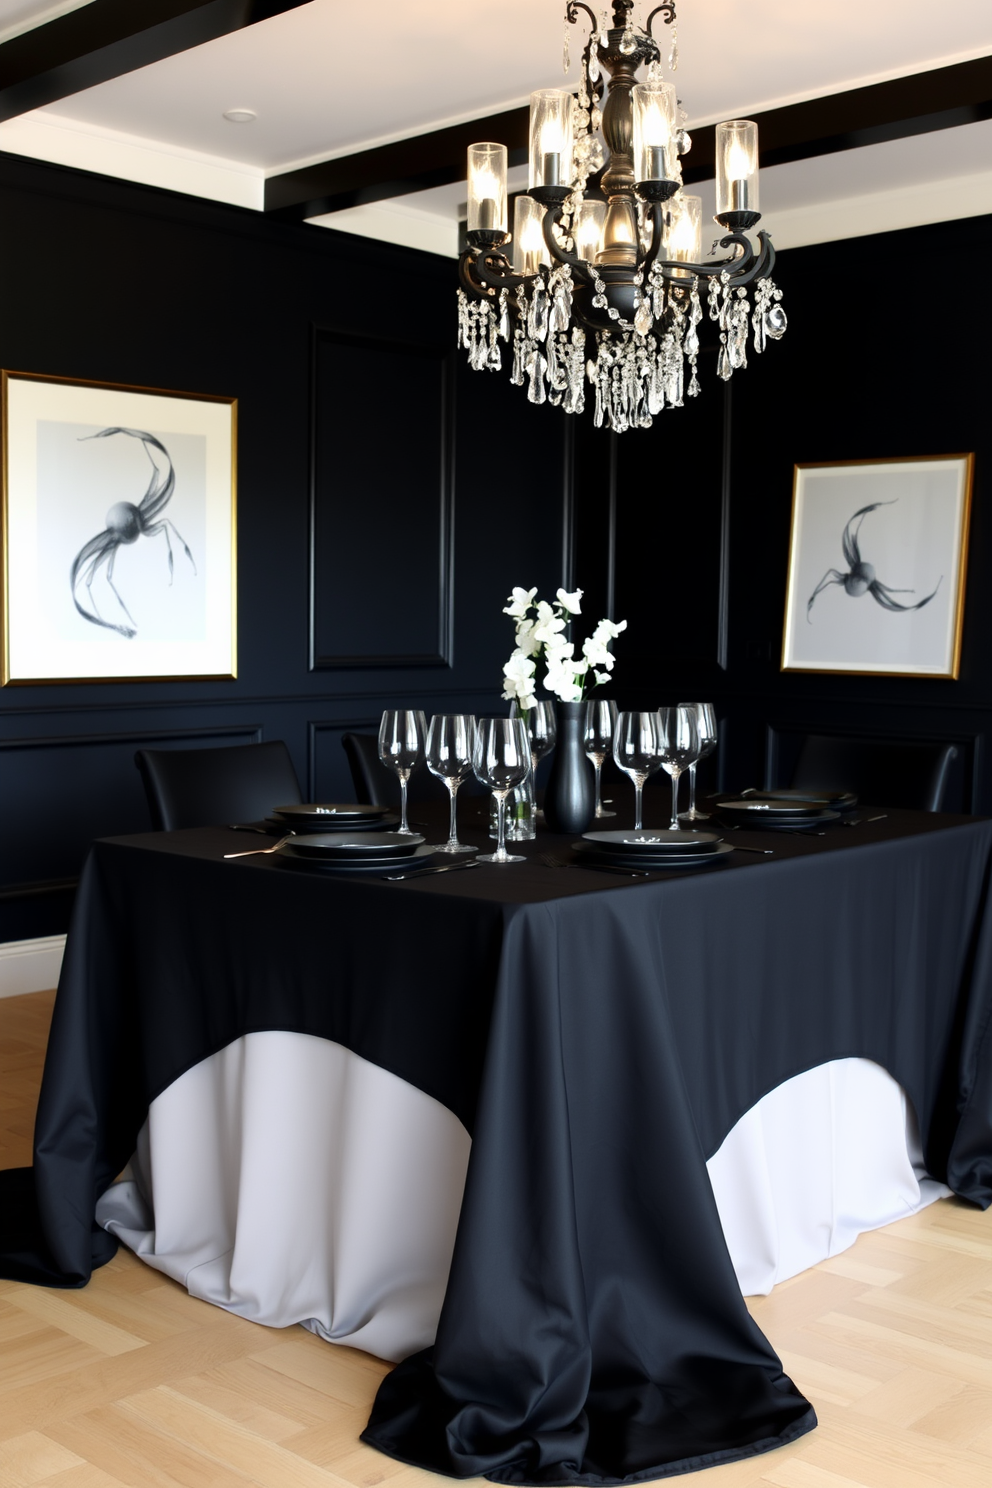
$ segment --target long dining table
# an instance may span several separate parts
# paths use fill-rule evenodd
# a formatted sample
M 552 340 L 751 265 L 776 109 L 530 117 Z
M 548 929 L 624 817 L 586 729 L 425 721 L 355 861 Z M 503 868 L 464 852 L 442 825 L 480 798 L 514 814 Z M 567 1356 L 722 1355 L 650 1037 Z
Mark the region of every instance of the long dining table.
M 183 1260 L 183 1277 L 234 1292 L 231 1253 L 244 1239 L 250 1182 L 270 1210 L 300 1194 L 320 1210 L 318 1166 L 339 1164 L 345 1193 L 372 1187 L 410 1251 L 451 1240 L 427 1333 L 382 1382 L 363 1440 L 395 1458 L 450 1475 L 524 1484 L 637 1483 L 769 1451 L 813 1428 L 816 1418 L 746 1309 L 706 1165 L 746 1114 L 805 1073 L 857 1060 L 882 1068 L 906 1095 L 928 1176 L 983 1208 L 992 1198 L 992 821 L 894 811 L 819 835 L 727 832 L 737 850 L 702 870 L 658 871 L 637 880 L 542 861 L 570 862 L 572 840 L 541 833 L 523 863 L 405 880 L 316 870 L 272 855 L 224 859 L 251 841 L 222 826 L 96 842 L 83 871 L 59 986 L 37 1120 L 34 1168 L 0 1175 L 2 1274 L 54 1286 L 83 1286 L 123 1236 L 154 1264 L 168 1248 L 165 1194 L 191 1192 L 190 1213 L 227 1213 L 226 1268 L 202 1235 Z M 455 1203 L 400 1161 L 385 1168 L 343 1149 L 338 1125 L 351 1097 L 353 1125 L 377 1129 L 377 1143 L 434 1143 L 459 1176 Z M 321 1211 L 282 1280 L 305 1291 L 341 1218 Z M 151 1118 L 208 1069 L 211 1078 L 186 1107 L 184 1144 L 170 1150 Z M 376 1298 L 364 1299 L 345 1335 L 377 1351 Z M 799 1133 L 784 1182 L 800 1184 L 816 1143 Z M 430 1116 L 418 1135 L 390 1095 L 411 1090 Z M 255 1085 L 264 1113 L 253 1118 L 244 1073 L 263 1045 L 268 1051 Z M 372 1071 L 369 1102 L 346 1088 L 358 1069 Z M 200 1148 L 214 1153 L 195 1179 L 185 1166 Z M 354 1062 L 328 1075 L 325 1053 Z M 272 1150 L 274 1130 L 302 1152 Z M 481 822 L 464 830 L 477 846 L 486 842 Z M 251 1179 L 250 1144 L 266 1153 Z M 411 1260 L 410 1294 L 424 1278 Z

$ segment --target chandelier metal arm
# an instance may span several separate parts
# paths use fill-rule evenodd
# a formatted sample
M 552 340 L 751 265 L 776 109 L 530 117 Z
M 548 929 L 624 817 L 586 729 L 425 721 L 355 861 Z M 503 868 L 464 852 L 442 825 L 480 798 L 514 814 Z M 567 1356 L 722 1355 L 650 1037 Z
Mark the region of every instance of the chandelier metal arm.
M 662 246 L 664 230 L 664 203 L 660 202 L 651 203 L 651 245 L 638 267 L 646 274 L 650 270 L 657 260 Z
M 665 13 L 664 25 L 672 25 L 676 18 L 676 9 L 674 0 L 666 0 L 666 2 L 658 6 L 649 14 L 644 27 L 646 34 L 653 39 L 652 22 L 658 14 Z
M 472 249 L 468 249 L 460 256 L 459 265 L 463 288 L 466 278 L 476 294 L 486 295 L 487 289 L 502 289 L 531 284 L 540 275 L 524 275 L 515 273 L 505 255 L 496 250 L 475 253 Z M 474 284 L 468 267 L 474 270 L 479 282 Z
M 560 225 L 563 214 L 563 206 L 556 206 L 546 210 L 543 221 L 543 232 L 545 243 L 551 256 L 558 262 L 571 268 L 584 283 L 592 285 L 593 274 L 587 262 L 561 246 L 555 237 L 554 229 Z

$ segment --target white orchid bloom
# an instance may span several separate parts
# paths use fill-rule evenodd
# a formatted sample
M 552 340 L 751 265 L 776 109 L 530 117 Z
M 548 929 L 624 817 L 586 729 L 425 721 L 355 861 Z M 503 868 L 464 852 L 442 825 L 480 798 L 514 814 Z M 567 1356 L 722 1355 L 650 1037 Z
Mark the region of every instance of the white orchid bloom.
M 593 633 L 592 638 L 604 644 L 620 635 L 627 627 L 626 620 L 616 623 L 603 617 L 598 623 Z
M 534 677 L 536 670 L 536 663 L 522 651 L 515 651 L 503 668 L 504 676 L 508 679 L 530 682 Z
M 502 612 L 516 619 L 525 619 L 528 610 L 531 606 L 537 593 L 537 587 L 527 590 L 515 586 Z
M 516 632 L 516 642 L 518 651 L 529 657 L 535 657 L 539 655 L 541 648 L 541 641 L 534 636 L 537 626 L 537 621 L 526 621 L 517 625 Z
M 570 594 L 562 588 L 558 588 L 556 597 L 559 605 L 571 615 L 577 615 L 581 614 L 580 603 L 584 591 L 578 589 Z
M 546 646 L 553 646 L 561 632 L 566 629 L 566 622 L 555 614 L 550 605 L 542 601 L 538 607 L 538 620 L 533 633 L 535 640 Z

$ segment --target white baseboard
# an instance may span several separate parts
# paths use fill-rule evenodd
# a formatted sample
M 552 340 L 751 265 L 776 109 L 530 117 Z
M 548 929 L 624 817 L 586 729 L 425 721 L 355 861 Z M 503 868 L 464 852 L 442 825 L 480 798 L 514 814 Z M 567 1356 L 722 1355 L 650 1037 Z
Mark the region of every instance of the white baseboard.
M 66 939 L 65 934 L 0 944 L 0 999 L 55 988 L 58 982 Z

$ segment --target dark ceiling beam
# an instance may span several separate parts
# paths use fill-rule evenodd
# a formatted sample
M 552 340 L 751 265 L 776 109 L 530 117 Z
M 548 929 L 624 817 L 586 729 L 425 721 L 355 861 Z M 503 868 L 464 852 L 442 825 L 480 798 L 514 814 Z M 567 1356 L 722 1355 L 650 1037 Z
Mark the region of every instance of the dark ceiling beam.
M 93 0 L 89 4 L 0 44 L 0 122 L 48 104 L 302 5 L 309 0 Z
M 754 114 L 759 125 L 760 165 L 773 166 L 992 118 L 992 56 Z M 268 178 L 265 187 L 265 209 L 275 216 L 296 220 L 464 180 L 466 147 L 475 141 L 489 139 L 508 144 L 511 165 L 526 160 L 529 110 L 520 108 Z M 693 146 L 683 165 L 686 185 L 710 179 L 714 171 L 714 126 L 693 129 Z

